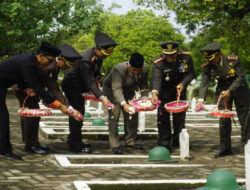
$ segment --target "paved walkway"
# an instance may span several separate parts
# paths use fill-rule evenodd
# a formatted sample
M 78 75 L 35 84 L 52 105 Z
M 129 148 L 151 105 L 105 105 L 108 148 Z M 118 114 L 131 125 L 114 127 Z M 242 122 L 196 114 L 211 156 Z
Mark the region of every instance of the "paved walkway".
M 7 103 L 10 114 L 11 128 L 11 140 L 14 152 L 23 157 L 23 161 L 12 161 L 0 159 L 0 190 L 10 189 L 11 190 L 25 190 L 76 189 L 76 185 L 80 189 L 114 189 L 139 189 L 173 189 L 193 189 L 206 183 L 206 179 L 209 174 L 218 169 L 226 169 L 235 174 L 240 183 L 244 185 L 245 176 L 244 155 L 243 149 L 240 145 L 240 141 L 238 137 L 240 134 L 240 128 L 234 127 L 232 134 L 233 155 L 224 158 L 216 159 L 212 158 L 219 149 L 218 144 L 219 140 L 218 135 L 218 128 L 214 127 L 207 127 L 197 121 L 197 124 L 188 126 L 192 147 L 189 154 L 194 158 L 190 161 L 182 161 L 178 158 L 179 154 L 179 150 L 175 149 L 171 155 L 180 161 L 176 164 L 155 165 L 151 167 L 137 166 L 143 164 L 147 165 L 145 161 L 150 150 L 156 146 L 156 139 L 148 140 L 138 139 L 144 146 L 144 151 L 126 149 L 122 143 L 124 150 L 124 155 L 135 155 L 137 159 L 129 158 L 122 158 L 112 157 L 112 161 L 104 156 L 108 155 L 112 156 L 108 141 L 92 141 L 93 150 L 93 154 L 86 157 L 86 154 L 74 155 L 69 151 L 64 136 L 53 139 L 47 139 L 41 136 L 39 141 L 44 144 L 48 144 L 51 149 L 51 154 L 45 155 L 29 154 L 23 151 L 24 145 L 21 140 L 20 120 L 16 113 L 18 106 L 18 102 L 12 95 L 8 95 Z M 129 180 L 140 183 L 142 186 L 114 185 L 116 181 L 123 183 Z M 196 180 L 196 185 L 190 185 L 194 180 Z M 132 166 L 128 165 L 122 166 L 118 164 L 132 164 Z M 171 184 L 168 186 L 161 186 L 167 183 Z M 108 182 L 114 186 L 107 186 Z M 150 127 L 155 126 L 153 121 Z M 103 165 L 97 165 L 93 166 L 93 164 L 105 164 Z M 150 116 L 152 122 L 154 116 Z M 64 118 L 59 121 L 66 121 Z M 147 185 L 146 182 L 153 182 Z M 107 166 L 107 164 L 116 164 L 112 165 Z M 152 185 L 154 182 L 159 184 Z M 107 185 L 101 185 L 102 182 Z

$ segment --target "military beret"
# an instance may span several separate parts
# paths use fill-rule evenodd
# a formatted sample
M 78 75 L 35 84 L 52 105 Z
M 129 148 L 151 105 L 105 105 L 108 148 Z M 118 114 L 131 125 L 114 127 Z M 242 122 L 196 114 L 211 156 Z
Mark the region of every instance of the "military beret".
M 211 43 L 207 45 L 200 50 L 200 52 L 202 52 L 204 58 L 208 60 L 208 61 L 212 61 L 215 57 L 218 52 L 219 52 L 221 47 L 221 43 L 219 42 L 215 42 Z
M 108 47 L 112 46 L 116 46 L 117 44 L 115 41 L 106 34 L 104 33 L 100 33 L 96 34 L 95 38 L 95 42 L 97 46 L 104 47 L 108 48 Z
M 78 53 L 76 49 L 71 46 L 67 44 L 64 44 L 59 47 L 59 48 L 61 51 L 60 57 L 61 56 L 65 58 L 70 61 L 73 61 L 77 59 L 81 59 L 82 58 L 80 54 Z
M 142 67 L 144 63 L 144 59 L 143 55 L 142 55 L 139 53 L 133 53 L 130 58 L 129 63 L 132 67 L 136 68 L 140 68 Z
M 42 41 L 38 49 L 38 52 L 43 53 L 48 56 L 53 56 L 55 57 L 59 55 L 61 51 L 57 47 L 53 45 L 48 42 Z
M 175 54 L 177 51 L 178 45 L 179 47 L 179 42 L 173 41 L 169 41 L 167 42 L 163 42 L 159 44 L 163 50 L 163 53 L 168 55 Z

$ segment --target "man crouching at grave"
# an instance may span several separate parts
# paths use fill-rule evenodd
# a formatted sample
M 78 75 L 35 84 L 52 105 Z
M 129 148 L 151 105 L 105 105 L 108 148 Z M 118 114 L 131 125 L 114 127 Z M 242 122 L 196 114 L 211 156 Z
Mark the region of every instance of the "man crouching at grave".
M 142 145 L 136 143 L 136 139 L 138 124 L 138 113 L 131 113 L 131 109 L 132 107 L 128 104 L 128 100 L 131 100 L 134 96 L 136 90 L 143 89 L 147 88 L 147 84 L 148 72 L 147 66 L 144 62 L 144 58 L 141 54 L 137 53 L 132 53 L 130 60 L 119 64 L 113 68 L 113 69 L 107 76 L 104 80 L 103 89 L 103 94 L 107 96 L 110 101 L 114 104 L 114 108 L 109 110 L 109 138 L 111 149 L 114 154 L 122 154 L 122 150 L 119 142 L 118 125 L 121 109 L 122 111 L 124 120 L 125 138 L 125 145 L 127 148 L 138 149 L 143 149 Z M 143 96 L 148 95 L 146 91 L 143 95 Z

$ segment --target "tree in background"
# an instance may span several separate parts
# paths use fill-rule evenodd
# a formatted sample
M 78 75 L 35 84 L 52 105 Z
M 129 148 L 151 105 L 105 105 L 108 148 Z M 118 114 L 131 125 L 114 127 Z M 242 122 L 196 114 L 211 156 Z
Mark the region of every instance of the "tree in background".
M 69 0 L 65 1 L 59 0 L 8 0 L 0 1 L 0 59 L 1 59 L 26 51 L 35 50 L 41 40 L 47 40 L 54 44 L 58 45 L 80 31 L 87 33 L 88 31 L 93 25 L 98 24 L 96 19 L 103 11 L 103 5 L 99 4 L 99 0 Z
M 149 6 L 153 6 L 159 9 L 172 10 L 176 13 L 177 21 L 183 25 L 185 25 L 189 32 L 195 31 L 198 27 L 198 35 L 194 38 L 194 42 L 198 43 L 197 49 L 212 41 L 220 41 L 224 43 L 223 47 L 225 52 L 231 54 L 236 54 L 240 56 L 244 65 L 248 72 L 250 72 L 250 67 L 248 63 L 250 62 L 250 58 L 249 54 L 250 48 L 248 44 L 250 39 L 250 0 L 215 0 L 217 1 L 209 0 L 134 0 L 137 4 Z
M 86 49 L 94 45 L 94 36 L 97 32 L 101 31 L 106 33 L 112 37 L 118 44 L 113 55 L 108 58 L 104 60 L 104 68 L 106 72 L 110 71 L 115 65 L 121 62 L 128 60 L 131 54 L 135 52 L 138 52 L 145 56 L 144 58 L 149 67 L 149 71 L 151 72 L 151 67 L 152 61 L 157 55 L 161 54 L 161 49 L 159 43 L 163 41 L 174 40 L 178 41 L 182 43 L 184 41 L 185 37 L 173 28 L 172 24 L 168 23 L 168 18 L 165 16 L 157 16 L 151 11 L 142 10 L 138 9 L 137 11 L 133 10 L 124 15 L 115 15 L 109 13 L 105 15 L 101 15 L 98 19 L 101 21 L 102 25 L 98 27 L 94 26 L 91 30 L 87 35 L 78 35 L 72 38 L 73 42 L 73 46 L 78 49 L 82 53 Z M 185 48 L 183 44 L 182 44 L 181 48 Z

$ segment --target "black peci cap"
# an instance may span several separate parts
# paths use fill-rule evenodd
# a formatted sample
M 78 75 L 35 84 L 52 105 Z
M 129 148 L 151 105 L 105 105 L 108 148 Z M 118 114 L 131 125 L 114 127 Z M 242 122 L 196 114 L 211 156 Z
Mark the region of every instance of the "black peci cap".
M 95 38 L 95 42 L 97 46 L 103 47 L 107 48 L 111 46 L 115 47 L 117 44 L 115 41 L 106 34 L 104 33 L 99 33 L 97 34 L 96 34 Z
M 40 53 L 44 53 L 47 56 L 52 56 L 57 57 L 60 53 L 61 52 L 60 49 L 59 49 L 55 46 L 51 44 L 48 42 L 42 41 L 38 49 L 39 54 Z
M 204 58 L 209 61 L 213 60 L 218 52 L 219 52 L 221 47 L 221 43 L 219 42 L 215 42 L 211 43 L 207 45 L 200 50 L 200 52 L 202 52 Z
M 129 63 L 132 67 L 136 68 L 140 68 L 142 67 L 144 63 L 144 59 L 143 55 L 142 55 L 139 53 L 133 53 L 130 58 Z
M 65 58 L 70 61 L 73 61 L 77 59 L 81 59 L 82 58 L 80 54 L 78 53 L 76 49 L 71 46 L 67 44 L 62 44 L 64 45 L 61 45 L 59 49 L 61 50 L 61 52 L 60 56 L 64 57 Z

